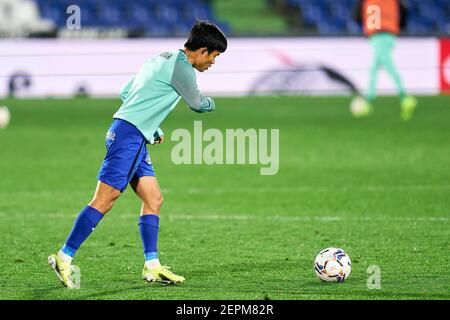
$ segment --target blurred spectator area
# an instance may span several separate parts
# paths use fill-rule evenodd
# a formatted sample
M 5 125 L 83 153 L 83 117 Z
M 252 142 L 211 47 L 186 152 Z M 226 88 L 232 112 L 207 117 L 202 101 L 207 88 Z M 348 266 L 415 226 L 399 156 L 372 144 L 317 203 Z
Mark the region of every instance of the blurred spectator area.
M 91 34 L 95 37 L 108 32 L 110 37 L 169 37 L 176 36 L 185 37 L 188 32 L 197 19 L 214 21 L 227 35 L 238 36 L 255 36 L 320 35 L 329 36 L 362 35 L 362 26 L 353 20 L 352 13 L 356 0 L 0 0 L 0 37 L 58 36 L 63 37 L 77 36 L 77 32 L 73 32 L 66 27 L 66 22 L 70 14 L 66 9 L 71 5 L 78 5 L 81 13 L 81 35 Z M 410 9 L 403 35 L 441 36 L 450 34 L 450 0 L 402 0 Z
M 269 1 L 265 0 L 212 0 L 214 11 L 220 20 L 227 21 L 231 29 L 232 35 L 239 36 L 279 36 L 294 34 L 295 30 L 292 29 L 285 15 L 273 9 Z
M 112 29 L 121 29 L 127 31 L 128 36 L 144 37 L 186 36 L 190 29 L 197 19 L 214 21 L 224 32 L 228 31 L 228 26 L 224 23 L 217 21 L 212 11 L 210 1 L 205 0 L 95 0 L 34 0 L 38 5 L 42 17 L 51 20 L 61 29 L 65 28 L 68 15 L 66 12 L 66 8 L 71 5 L 79 5 L 81 13 L 81 28 L 91 28 L 103 30 Z
M 50 34 L 54 31 L 55 26 L 51 19 L 46 19 L 42 18 L 39 12 L 39 9 L 35 1 L 29 0 L 0 0 L 0 37 L 4 36 L 23 37 L 45 34 Z
M 362 35 L 362 27 L 352 19 L 352 13 L 356 0 L 267 0 L 270 5 L 277 11 L 284 14 L 289 21 L 293 28 L 297 29 L 299 33 L 326 35 Z M 450 35 L 450 0 L 404 0 L 403 2 L 409 9 L 406 27 L 403 31 L 403 35 Z

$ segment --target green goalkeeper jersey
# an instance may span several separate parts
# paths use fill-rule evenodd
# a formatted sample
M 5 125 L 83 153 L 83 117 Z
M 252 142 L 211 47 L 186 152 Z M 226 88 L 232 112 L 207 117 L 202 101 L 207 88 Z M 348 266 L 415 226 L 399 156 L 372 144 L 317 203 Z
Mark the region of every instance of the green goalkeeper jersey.
M 114 118 L 126 120 L 135 126 L 144 136 L 149 143 L 153 144 L 156 137 L 162 135 L 160 125 L 174 108 L 182 97 L 190 108 L 197 112 L 204 112 L 213 111 L 215 107 L 215 103 L 211 98 L 203 96 L 199 90 L 196 81 L 196 75 L 193 67 L 189 62 L 187 56 L 182 49 L 172 52 L 166 52 L 147 60 L 136 75 L 130 79 L 122 89 L 120 95 L 123 102 L 118 111 L 114 114 Z

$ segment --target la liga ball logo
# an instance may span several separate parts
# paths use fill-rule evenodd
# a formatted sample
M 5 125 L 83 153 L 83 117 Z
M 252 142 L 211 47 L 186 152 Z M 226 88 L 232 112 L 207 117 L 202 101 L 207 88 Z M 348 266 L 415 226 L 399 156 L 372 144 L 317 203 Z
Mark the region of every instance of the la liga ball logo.
M 325 282 L 342 282 L 346 280 L 349 276 L 351 272 L 352 268 L 350 257 L 348 255 L 343 249 L 330 247 L 323 250 L 319 252 L 315 259 L 314 266 L 314 270 L 317 277 L 321 280 Z

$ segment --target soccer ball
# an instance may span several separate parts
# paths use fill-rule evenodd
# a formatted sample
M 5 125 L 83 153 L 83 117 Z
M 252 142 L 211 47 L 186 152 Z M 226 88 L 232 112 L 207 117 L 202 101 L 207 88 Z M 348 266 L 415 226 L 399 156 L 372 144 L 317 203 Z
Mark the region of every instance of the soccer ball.
M 0 106 L 0 129 L 6 128 L 8 126 L 11 117 L 9 109 L 5 106 Z
M 371 107 L 369 103 L 362 97 L 360 96 L 356 96 L 351 102 L 350 106 L 350 110 L 353 116 L 356 117 L 363 117 L 368 115 L 371 111 Z
M 346 254 L 344 250 L 339 248 L 330 247 L 323 250 L 316 256 L 314 264 L 314 270 L 317 277 L 321 280 L 325 282 L 342 282 L 350 276 L 351 270 L 351 264 L 350 257 Z

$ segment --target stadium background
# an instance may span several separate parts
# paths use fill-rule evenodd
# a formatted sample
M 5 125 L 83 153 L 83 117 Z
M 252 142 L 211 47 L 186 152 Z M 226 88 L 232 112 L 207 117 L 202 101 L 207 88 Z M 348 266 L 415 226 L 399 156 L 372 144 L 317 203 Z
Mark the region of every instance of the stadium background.
M 0 0 L 0 105 L 8 106 L 12 115 L 10 126 L 0 131 L 0 225 L 1 299 L 449 299 L 448 253 L 450 197 L 449 99 L 450 81 L 450 0 L 408 0 L 409 17 L 393 55 L 408 92 L 419 97 L 419 112 L 409 123 L 401 123 L 393 82 L 382 71 L 377 91 L 383 96 L 375 103 L 375 114 L 367 119 L 353 119 L 348 111 L 351 97 L 366 90 L 372 54 L 369 42 L 362 35 L 361 28 L 352 18 L 353 0 L 212 0 L 208 1 L 100 0 Z M 149 149 L 165 196 L 160 241 L 161 257 L 191 281 L 174 288 L 147 287 L 139 279 L 142 257 L 137 225 L 138 202 L 129 190 L 79 252 L 76 260 L 82 269 L 82 291 L 63 291 L 45 264 L 46 256 L 61 245 L 78 212 L 92 196 L 96 174 L 104 153 L 103 139 L 114 111 L 119 107 L 118 90 L 149 56 L 181 47 L 192 24 L 198 18 L 216 22 L 229 37 L 229 47 L 210 71 L 197 76 L 201 90 L 216 97 L 218 110 L 205 118 L 191 113 L 181 104 L 162 126 L 168 138 L 177 127 L 192 130 L 194 120 L 202 120 L 204 128 L 276 128 L 280 130 L 280 172 L 272 177 L 259 176 L 259 169 L 251 165 L 174 165 L 170 159 L 172 141 Z M 349 281 L 339 286 L 322 285 L 312 274 L 312 262 L 317 251 L 329 246 L 340 246 L 349 252 L 355 266 Z M 369 266 L 378 265 L 382 273 L 382 289 L 368 290 Z M 70 5 L 78 5 L 81 14 L 80 29 L 69 29 L 68 19 L 75 11 L 66 12 Z

